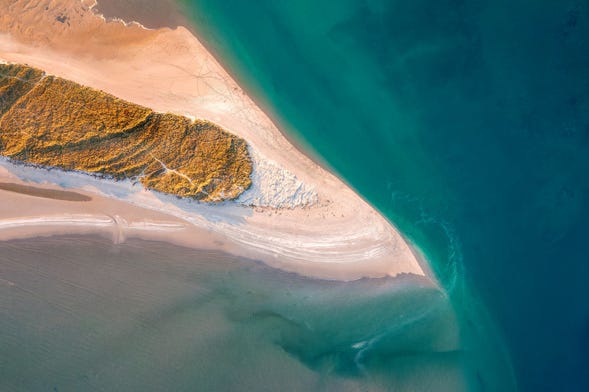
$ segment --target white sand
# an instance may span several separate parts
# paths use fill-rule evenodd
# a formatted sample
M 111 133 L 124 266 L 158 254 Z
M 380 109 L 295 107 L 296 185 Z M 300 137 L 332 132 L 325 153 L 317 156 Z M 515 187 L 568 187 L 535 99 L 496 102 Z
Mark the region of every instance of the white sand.
M 18 0 L 0 0 L 0 9 L 9 11 L 0 14 L 0 59 L 39 67 L 47 72 L 115 95 L 162 112 L 167 111 L 213 121 L 247 140 L 255 160 L 254 186 L 237 201 L 211 206 L 176 199 L 145 191 L 127 182 L 115 184 L 78 174 L 18 167 L 3 161 L 0 180 L 12 176 L 31 181 L 58 184 L 93 197 L 93 201 L 81 203 L 57 201 L 0 191 L 0 239 L 68 232 L 115 230 L 114 238 L 119 242 L 128 236 L 165 240 L 188 246 L 214 248 L 261 260 L 273 266 L 311 276 L 346 280 L 409 273 L 424 276 L 424 269 L 397 230 L 339 179 L 317 165 L 290 144 L 268 118 L 238 86 L 192 34 L 186 28 L 147 30 L 138 25 L 104 21 L 89 10 L 90 2 L 71 0 L 41 0 L 34 3 Z M 56 22 L 57 14 L 67 15 L 69 24 Z

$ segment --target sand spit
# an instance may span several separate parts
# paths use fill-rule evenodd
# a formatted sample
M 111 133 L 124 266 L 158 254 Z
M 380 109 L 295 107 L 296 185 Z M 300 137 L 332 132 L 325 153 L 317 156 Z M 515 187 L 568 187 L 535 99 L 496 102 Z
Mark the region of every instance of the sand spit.
M 108 22 L 91 11 L 89 2 L 74 0 L 40 0 L 35 2 L 15 0 L 0 0 L 7 11 L 0 16 L 0 59 L 35 66 L 47 72 L 108 93 L 159 112 L 169 112 L 214 122 L 247 141 L 254 163 L 253 185 L 238 201 L 213 206 L 174 198 L 143 190 L 128 182 L 112 183 L 79 174 L 53 171 L 42 173 L 37 169 L 20 167 L 4 161 L 0 163 L 5 177 L 17 183 L 21 180 L 60 185 L 92 197 L 93 201 L 81 203 L 39 199 L 29 217 L 45 217 L 59 205 L 60 214 L 92 214 L 112 217 L 109 229 L 117 228 L 117 241 L 126 236 L 165 240 L 188 246 L 215 248 L 261 260 L 273 266 L 315 277 L 349 280 L 367 277 L 406 274 L 425 275 L 422 268 L 407 243 L 394 227 L 340 180 L 316 164 L 291 145 L 264 113 L 237 85 L 192 33 L 185 28 L 148 30 L 137 24 Z M 0 220 L 19 218 L 18 207 L 26 196 L 0 191 L 3 202 L 0 211 Z M 18 236 L 71 232 L 79 232 L 79 227 L 63 225 L 59 229 L 25 226 Z M 155 214 L 159 217 L 148 226 L 155 229 L 160 222 L 179 224 L 178 230 L 140 230 L 134 225 Z M 3 229 L 0 238 L 14 238 L 17 228 Z M 89 223 L 86 227 L 101 231 L 97 225 Z

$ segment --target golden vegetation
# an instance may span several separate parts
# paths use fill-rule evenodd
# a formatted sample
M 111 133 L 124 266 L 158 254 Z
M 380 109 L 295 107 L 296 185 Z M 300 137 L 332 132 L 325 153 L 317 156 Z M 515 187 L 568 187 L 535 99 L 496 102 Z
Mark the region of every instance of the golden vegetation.
M 252 166 L 245 141 L 230 134 L 211 122 L 199 120 L 193 121 L 179 115 L 155 113 L 151 110 L 119 99 L 111 95 L 53 76 L 44 76 L 41 71 L 25 66 L 0 64 L 0 154 L 19 161 L 69 170 L 77 170 L 104 175 L 117 179 L 136 178 L 147 188 L 175 195 L 210 202 L 236 198 L 251 185 Z
M 17 100 L 28 92 L 43 76 L 43 72 L 39 70 L 32 68 L 9 64 L 0 64 L 0 115 L 4 114 L 14 103 Z

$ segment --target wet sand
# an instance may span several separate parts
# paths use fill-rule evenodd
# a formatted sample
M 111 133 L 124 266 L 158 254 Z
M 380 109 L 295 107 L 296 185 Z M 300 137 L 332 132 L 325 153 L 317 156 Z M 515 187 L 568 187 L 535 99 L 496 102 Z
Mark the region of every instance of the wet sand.
M 30 196 L 44 198 L 78 202 L 89 201 L 93 198 L 76 192 L 59 190 L 48 189 L 32 186 L 13 183 L 0 182 L 0 190 L 18 193 Z

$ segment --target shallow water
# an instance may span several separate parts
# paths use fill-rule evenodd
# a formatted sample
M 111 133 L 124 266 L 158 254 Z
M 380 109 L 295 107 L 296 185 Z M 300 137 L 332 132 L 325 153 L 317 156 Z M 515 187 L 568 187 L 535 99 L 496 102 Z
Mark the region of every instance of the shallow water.
M 131 240 L 123 244 L 113 244 L 107 239 L 77 236 L 21 240 L 0 243 L 0 367 L 0 391 L 133 390 L 174 391 L 217 390 L 221 391 L 268 390 L 332 391 L 381 390 L 410 391 L 428 389 L 455 391 L 463 389 L 462 363 L 464 356 L 458 348 L 455 321 L 446 296 L 418 278 L 365 280 L 349 283 L 340 283 L 312 280 L 271 269 L 255 262 L 218 253 L 192 250 L 162 243 Z
M 589 390 L 587 347 L 589 343 L 589 273 L 585 243 L 589 213 L 589 6 L 584 0 L 543 1 L 527 0 L 474 1 L 448 0 L 437 1 L 361 0 L 276 2 L 272 0 L 245 1 L 183 0 L 199 35 L 239 81 L 304 149 L 315 153 L 379 209 L 423 249 L 447 289 L 459 317 L 465 346 L 472 355 L 470 373 L 474 390 L 505 390 L 491 387 L 492 383 L 509 375 L 511 362 L 520 390 Z M 497 360 L 507 370 L 496 372 Z

